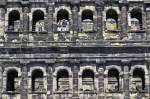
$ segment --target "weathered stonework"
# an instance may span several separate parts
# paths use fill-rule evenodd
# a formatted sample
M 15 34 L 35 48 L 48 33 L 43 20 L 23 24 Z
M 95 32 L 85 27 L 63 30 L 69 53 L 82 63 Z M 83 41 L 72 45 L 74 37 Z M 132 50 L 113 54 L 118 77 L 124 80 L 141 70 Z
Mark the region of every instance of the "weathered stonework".
M 150 2 L 147 0 L 0 0 L 0 99 L 150 99 L 150 39 Z

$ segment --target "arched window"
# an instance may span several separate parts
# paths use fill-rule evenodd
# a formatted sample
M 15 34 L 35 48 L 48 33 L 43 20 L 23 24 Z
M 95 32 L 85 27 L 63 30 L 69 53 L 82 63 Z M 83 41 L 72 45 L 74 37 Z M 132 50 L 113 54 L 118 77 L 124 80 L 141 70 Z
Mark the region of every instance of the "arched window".
M 64 20 L 64 19 L 69 21 L 69 14 L 67 10 L 63 9 L 62 9 L 58 11 L 57 16 L 57 22 L 61 21 L 59 20 Z
M 84 21 L 88 20 L 93 21 L 93 12 L 92 11 L 87 9 L 88 10 L 84 10 L 82 13 L 82 21 Z
M 39 69 L 37 69 L 33 71 L 32 74 L 32 91 L 42 91 L 43 87 L 44 89 L 43 76 L 43 71 Z
M 69 89 L 69 74 L 67 70 L 63 69 L 62 69 L 58 71 L 57 74 L 57 90 L 62 91 L 68 91 Z
M 135 85 L 135 90 L 138 91 L 146 89 L 145 88 L 145 73 L 143 69 L 137 68 L 133 71 L 133 84 L 135 84 L 134 87 Z
M 37 10 L 33 12 L 33 16 L 32 16 L 33 18 L 32 22 L 33 20 L 32 25 L 32 31 L 40 31 L 40 32 L 44 31 L 44 12 L 40 10 Z
M 18 87 L 18 72 L 16 70 L 12 69 L 13 70 L 9 70 L 7 73 L 7 83 L 6 90 L 9 91 L 16 91 Z
M 85 9 L 82 13 L 82 29 L 84 32 L 88 32 L 93 31 L 94 27 L 93 29 L 93 11 L 92 11 L 88 9 L 86 11 Z
M 130 12 L 131 14 L 131 29 L 134 30 L 141 30 L 142 28 L 142 13 L 141 9 L 134 9 Z
M 61 32 L 62 31 L 69 31 L 69 14 L 67 10 L 63 9 L 62 9 L 58 11 L 57 16 L 57 31 Z
M 89 69 L 85 69 L 82 74 L 82 82 L 83 90 L 86 91 L 90 91 L 95 89 L 94 78 L 94 72 L 93 71 Z
M 106 13 L 106 29 L 109 30 L 117 30 L 118 26 L 118 15 L 116 11 L 112 9 L 109 9 Z
M 113 91 L 119 91 L 119 73 L 117 69 L 112 68 L 112 70 L 111 68 L 108 72 L 108 87 L 109 91 L 115 92 Z
M 11 31 L 19 31 L 20 27 L 20 15 L 19 11 L 15 10 L 14 10 L 10 12 L 8 18 L 8 30 Z

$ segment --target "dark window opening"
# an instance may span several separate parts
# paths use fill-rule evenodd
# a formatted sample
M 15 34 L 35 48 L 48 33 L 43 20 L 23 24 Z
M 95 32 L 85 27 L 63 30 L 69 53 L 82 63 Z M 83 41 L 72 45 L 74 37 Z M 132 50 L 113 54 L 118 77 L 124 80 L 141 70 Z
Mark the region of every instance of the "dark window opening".
M 119 91 L 119 73 L 117 69 L 110 69 L 108 72 L 108 85 L 110 83 L 111 84 L 115 86 L 115 88 L 114 86 L 111 90 L 115 90 Z M 114 88 L 115 89 L 113 89 L 113 88 Z
M 109 9 L 106 14 L 106 19 L 114 19 L 117 23 L 118 21 L 118 15 L 116 11 L 112 9 Z
M 88 20 L 93 21 L 93 12 L 90 10 L 84 10 L 82 13 L 82 21 Z
M 107 30 L 116 30 L 118 27 L 118 15 L 116 11 L 112 9 L 109 9 L 106 13 L 106 26 Z
M 8 70 L 7 77 L 7 85 L 6 90 L 9 91 L 15 91 L 15 79 L 18 78 L 18 72 L 15 70 L 10 70 L 9 72 Z
M 136 79 L 136 83 L 137 82 L 141 82 L 141 86 L 143 88 L 139 88 L 143 90 L 145 89 L 145 75 L 144 70 L 143 70 L 139 68 L 138 68 L 134 70 L 133 73 L 133 77 L 134 79 L 137 78 L 135 79 L 139 78 L 138 81 Z M 140 87 L 140 86 L 136 86 L 139 87 Z M 139 80 L 140 78 L 140 81 Z M 138 90 L 139 90 L 139 89 L 138 88 Z
M 39 79 L 43 79 L 43 72 L 39 69 L 35 70 L 32 72 L 32 91 L 38 90 L 35 88 L 36 86 L 36 81 Z M 42 82 L 43 84 L 43 81 Z
M 63 9 L 62 8 L 59 12 L 58 10 L 57 17 L 57 22 L 61 21 L 62 20 L 68 20 L 69 22 L 69 14 L 67 10 Z
M 63 9 L 62 9 L 58 11 L 57 16 L 57 31 L 60 32 L 68 32 L 69 30 L 69 14 L 67 10 Z
M 63 69 L 61 70 L 59 70 L 57 74 L 57 90 L 66 91 L 70 90 L 69 89 L 69 74 L 67 70 Z
M 44 20 L 44 12 L 40 10 L 36 10 L 33 14 L 33 20 L 32 27 L 32 31 L 35 31 L 36 27 L 36 23 L 40 21 Z
M 9 13 L 8 26 L 8 30 L 12 30 L 13 31 L 15 29 L 19 29 L 20 23 L 20 13 L 16 10 L 14 10 Z
M 94 90 L 95 89 L 94 86 L 95 88 L 94 83 L 94 72 L 93 71 L 89 69 L 85 69 L 82 74 L 82 82 L 83 90 L 86 91 Z
M 131 24 L 133 25 L 132 29 L 134 29 L 138 30 L 142 29 L 142 13 L 141 9 L 133 9 L 131 12 Z

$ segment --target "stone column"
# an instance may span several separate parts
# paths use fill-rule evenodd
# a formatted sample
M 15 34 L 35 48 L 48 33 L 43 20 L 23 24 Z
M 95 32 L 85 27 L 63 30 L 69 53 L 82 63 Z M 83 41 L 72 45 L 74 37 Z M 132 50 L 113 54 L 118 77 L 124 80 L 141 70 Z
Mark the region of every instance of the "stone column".
M 121 12 L 120 21 L 121 21 L 119 25 L 121 26 L 121 39 L 123 39 L 127 38 L 127 34 L 128 30 L 127 32 L 128 27 L 128 23 L 127 16 L 128 18 L 127 9 L 126 5 L 123 4 L 121 8 Z
M 21 88 L 20 92 L 21 90 L 20 94 L 21 92 L 21 99 L 28 99 L 28 72 L 27 68 L 26 63 L 22 63 L 22 70 L 21 83 L 20 90 Z
M 130 94 L 129 90 L 130 92 L 129 87 L 129 70 L 128 61 L 122 61 L 123 63 L 123 71 L 124 69 L 123 76 L 123 85 L 124 83 L 123 87 L 124 95 L 124 99 L 130 99 Z
M 147 37 L 146 37 L 148 41 L 150 38 L 150 8 L 148 9 L 146 9 L 146 31 Z
M 53 74 L 52 67 L 48 66 L 47 69 L 47 75 L 48 73 L 47 80 L 47 99 L 53 99 L 52 94 L 53 89 L 52 91 L 53 85 Z
M 142 30 L 145 30 L 146 28 L 147 23 L 145 22 L 147 22 L 146 19 L 146 10 L 143 9 L 142 12 Z
M 4 35 L 5 29 L 6 29 L 5 24 L 5 9 L 4 8 L 0 8 L 0 35 L 0 39 L 3 39 L 1 37 L 5 36 Z
M 53 13 L 54 11 L 53 4 L 49 4 L 48 9 L 47 13 L 48 11 L 47 16 L 45 20 L 45 28 L 48 33 L 48 41 L 53 41 L 54 40 L 53 35 L 54 30 L 53 32 L 54 28 L 53 30 Z
M 104 99 L 105 98 L 104 95 L 104 71 L 103 67 L 100 67 L 98 73 L 99 73 L 98 78 L 99 83 L 98 81 L 99 88 L 99 92 L 98 95 L 99 93 L 98 99 Z
M 149 93 L 149 98 L 147 99 L 150 99 L 150 60 L 148 59 L 146 60 L 147 64 L 146 63 L 148 71 L 148 75 L 147 75 L 149 80 L 146 86 L 144 87 L 147 89 L 147 93 Z
M 24 7 L 23 10 L 23 19 L 21 20 L 21 24 L 22 32 L 23 34 L 21 38 L 21 42 L 23 42 L 23 44 L 27 43 L 29 40 L 29 8 L 28 7 Z
M 0 70 L 0 99 L 2 99 L 2 95 L 3 83 L 3 70 L 2 65 L 1 63 Z
M 103 15 L 102 10 L 103 12 L 103 7 L 99 6 L 96 7 L 97 13 L 97 39 L 103 39 L 103 24 L 104 26 L 103 19 Z
M 77 35 L 78 37 L 78 30 L 79 26 L 78 25 L 78 8 L 75 4 L 75 7 L 74 5 L 72 9 L 72 13 L 73 25 L 72 23 L 73 36 L 72 41 L 76 41 Z
M 29 8 L 28 7 L 24 7 L 23 10 L 23 22 L 22 20 L 23 32 L 25 33 L 26 31 L 26 34 L 29 30 Z
M 72 66 L 73 76 L 73 95 L 72 99 L 79 99 L 78 90 L 78 76 L 79 68 L 78 64 L 80 64 L 76 62 L 76 64 L 75 62 L 73 68 Z

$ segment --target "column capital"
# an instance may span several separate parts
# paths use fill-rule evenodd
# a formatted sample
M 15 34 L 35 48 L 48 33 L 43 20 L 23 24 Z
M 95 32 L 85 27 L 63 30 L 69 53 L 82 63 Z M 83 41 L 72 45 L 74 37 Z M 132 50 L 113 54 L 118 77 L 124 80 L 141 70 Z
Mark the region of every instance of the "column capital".
M 121 63 L 124 65 L 128 65 L 131 61 L 127 59 L 123 59 L 125 60 L 121 60 Z
M 24 8 L 23 6 L 23 12 L 25 13 L 29 13 L 29 8 L 25 6 Z
M 21 65 L 22 64 L 27 64 L 31 62 L 27 60 L 26 60 L 20 60 Z
M 103 6 L 104 4 L 104 0 L 95 0 L 96 5 L 99 6 Z

